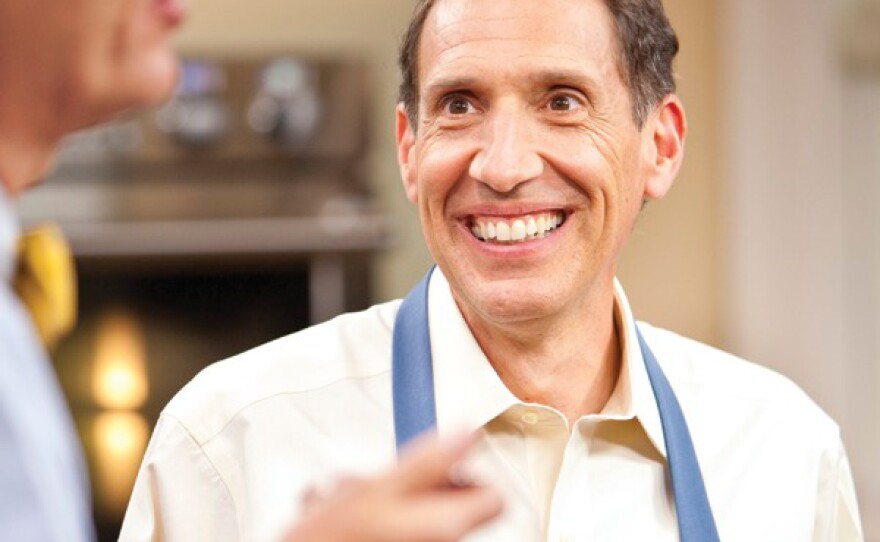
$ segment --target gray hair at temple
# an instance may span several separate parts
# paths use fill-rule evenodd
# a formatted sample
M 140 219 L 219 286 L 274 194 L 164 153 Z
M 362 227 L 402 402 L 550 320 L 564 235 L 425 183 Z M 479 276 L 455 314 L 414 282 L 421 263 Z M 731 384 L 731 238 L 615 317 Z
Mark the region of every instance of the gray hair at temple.
M 676 90 L 673 68 L 673 61 L 679 50 L 678 39 L 667 17 L 661 0 L 603 0 L 614 21 L 617 38 L 618 69 L 631 94 L 634 121 L 640 128 L 651 112 L 662 99 Z M 438 0 L 418 0 L 408 28 L 401 42 L 399 61 L 402 77 L 398 99 L 405 107 L 412 126 L 417 126 L 418 110 L 418 51 L 421 34 L 429 12 Z

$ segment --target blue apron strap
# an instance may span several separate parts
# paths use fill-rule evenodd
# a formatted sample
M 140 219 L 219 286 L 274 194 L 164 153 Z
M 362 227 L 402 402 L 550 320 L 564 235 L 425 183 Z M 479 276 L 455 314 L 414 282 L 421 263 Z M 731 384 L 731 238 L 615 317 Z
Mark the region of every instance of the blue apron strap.
M 718 542 L 719 538 L 699 465 L 683 412 L 672 388 L 654 355 L 636 325 L 636 331 L 644 362 L 657 404 L 661 421 L 675 500 L 681 542 Z
M 397 314 L 393 331 L 392 384 L 395 438 L 398 451 L 411 440 L 436 426 L 436 414 L 433 372 L 428 320 L 428 285 L 434 267 L 409 294 L 402 303 Z M 640 332 L 636 327 L 639 343 L 660 415 L 676 507 L 681 542 L 718 542 L 719 538 L 698 462 L 684 416 L 673 390 Z
M 416 437 L 436 426 L 436 415 L 433 372 L 428 321 L 428 286 L 434 267 L 430 270 L 420 283 L 405 298 L 398 311 L 393 330 L 392 377 L 395 436 L 397 450 Z

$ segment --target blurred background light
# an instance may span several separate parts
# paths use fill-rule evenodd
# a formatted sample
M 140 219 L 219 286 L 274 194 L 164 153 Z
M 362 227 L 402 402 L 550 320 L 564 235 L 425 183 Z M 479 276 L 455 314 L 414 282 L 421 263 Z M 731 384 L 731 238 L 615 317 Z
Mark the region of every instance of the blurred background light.
M 98 326 L 96 351 L 94 367 L 93 392 L 96 405 L 106 409 L 137 409 L 143 405 L 148 395 L 148 384 L 146 370 L 146 358 L 143 332 L 139 322 L 134 315 L 122 309 L 110 309 L 102 318 Z
M 99 414 L 95 419 L 92 430 L 94 455 L 93 467 L 95 471 L 93 476 L 98 482 L 94 488 L 96 503 L 108 512 L 122 514 L 128 501 L 146 445 L 149 434 L 149 427 L 144 417 L 136 412 L 107 412 Z

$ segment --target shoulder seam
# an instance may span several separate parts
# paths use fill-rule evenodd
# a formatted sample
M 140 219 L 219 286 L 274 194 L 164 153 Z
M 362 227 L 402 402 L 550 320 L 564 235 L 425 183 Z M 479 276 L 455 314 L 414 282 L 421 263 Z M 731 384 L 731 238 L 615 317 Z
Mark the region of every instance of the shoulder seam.
M 226 480 L 216 465 L 211 459 L 208 453 L 191 432 L 187 426 L 176 416 L 166 412 L 162 412 L 161 416 L 172 420 L 178 427 L 182 429 L 192 442 L 198 449 L 205 460 L 211 467 L 221 481 L 225 490 L 229 497 L 235 512 L 236 531 L 238 539 L 241 540 L 240 521 L 239 523 L 238 512 L 239 508 Z

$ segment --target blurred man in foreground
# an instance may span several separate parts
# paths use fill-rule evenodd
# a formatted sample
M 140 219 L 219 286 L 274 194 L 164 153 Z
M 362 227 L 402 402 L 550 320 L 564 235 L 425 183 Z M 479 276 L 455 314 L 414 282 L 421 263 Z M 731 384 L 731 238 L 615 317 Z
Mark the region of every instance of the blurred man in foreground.
M 127 533 L 152 528 L 182 542 L 198 532 L 215 541 L 266 540 L 287 521 L 291 496 L 333 472 L 369 472 L 392 463 L 400 446 L 435 425 L 441 433 L 458 428 L 477 430 L 483 437 L 470 460 L 471 475 L 496 487 L 505 498 L 505 513 L 467 540 L 501 542 L 552 540 L 629 541 L 856 541 L 862 537 L 851 476 L 837 426 L 795 386 L 781 376 L 675 334 L 637 322 L 615 275 L 618 259 L 645 201 L 660 199 L 669 191 L 683 161 L 686 124 L 671 68 L 679 45 L 659 0 L 419 0 L 401 51 L 403 82 L 397 116 L 398 159 L 406 193 L 419 210 L 423 233 L 437 266 L 402 302 L 390 302 L 307 329 L 206 369 L 167 405 L 150 445 L 126 519 Z
M 42 342 L 51 342 L 72 325 L 70 312 L 75 305 L 72 273 L 50 231 L 31 237 L 52 255 L 19 246 L 19 230 L 13 204 L 25 189 L 39 182 L 49 172 L 59 143 L 65 135 L 134 109 L 158 104 L 174 90 L 178 64 L 168 41 L 184 15 L 179 0 L 0 0 L 0 375 L 0 526 L 0 540 L 7 542 L 84 542 L 94 538 L 87 476 L 70 417 Z M 313 514 L 290 535 L 290 542 L 318 540 L 363 541 L 391 540 L 402 524 L 392 512 L 410 511 L 410 540 L 420 540 L 419 531 L 448 529 L 457 536 L 498 512 L 499 500 L 487 488 L 449 488 L 447 470 L 466 453 L 470 440 L 465 438 L 442 443 L 423 443 L 399 469 L 378 480 L 360 480 L 316 501 Z M 19 255 L 33 253 L 51 268 L 46 276 Z M 424 502 L 443 502 L 434 512 L 421 514 Z M 31 316 L 17 294 L 39 309 Z
M 18 260 L 19 229 L 12 204 L 24 190 L 40 181 L 49 172 L 60 140 L 71 132 L 108 119 L 127 109 L 153 105 L 169 95 L 175 84 L 177 65 L 167 40 L 181 19 L 182 11 L 177 3 L 163 0 L 0 0 L 0 374 L 0 512 L 0 541 L 80 542 L 93 539 L 87 475 L 66 405 L 41 341 L 50 341 L 69 324 L 53 320 L 51 305 L 61 304 L 63 313 L 74 307 L 72 284 L 57 285 L 58 280 L 74 282 L 63 261 L 52 263 L 56 277 L 20 278 L 28 262 Z M 40 316 L 33 321 L 12 289 L 12 283 L 24 284 L 31 301 L 40 305 Z M 60 296 L 68 299 L 38 300 L 41 294 Z M 54 239 L 37 241 L 52 248 Z

